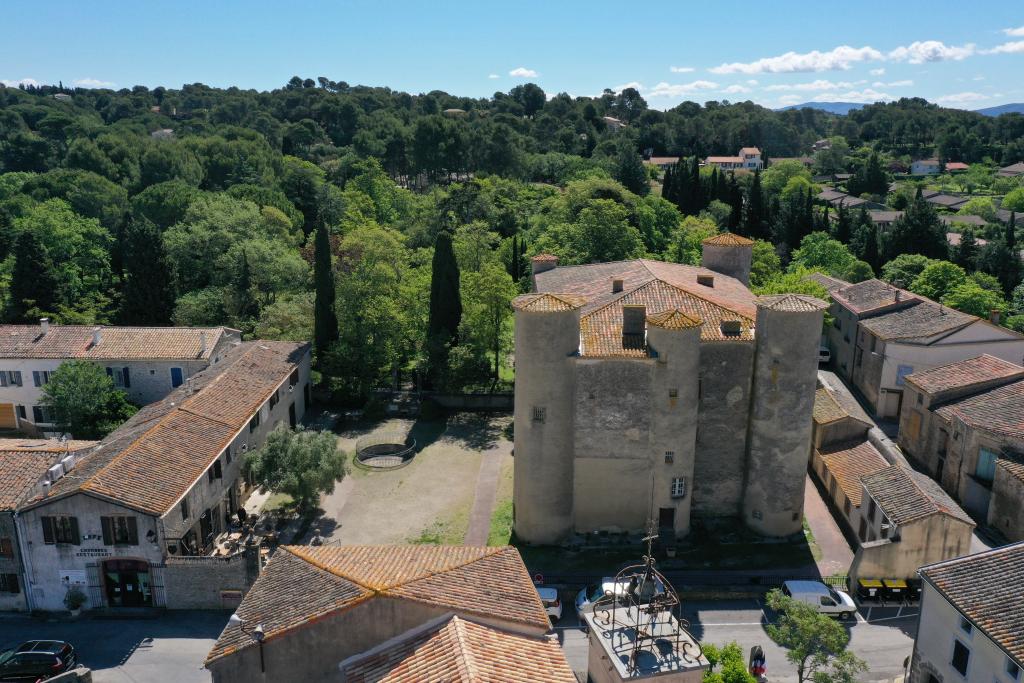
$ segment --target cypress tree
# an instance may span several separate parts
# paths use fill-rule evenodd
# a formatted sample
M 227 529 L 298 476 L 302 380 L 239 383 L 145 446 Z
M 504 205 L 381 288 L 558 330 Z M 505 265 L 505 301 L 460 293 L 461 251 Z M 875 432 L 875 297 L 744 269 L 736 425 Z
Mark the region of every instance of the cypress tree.
M 669 166 L 666 170 L 663 180 L 662 189 L 662 198 L 675 204 L 675 200 L 673 196 L 673 167 Z
M 756 239 L 768 239 L 768 227 L 767 212 L 764 202 L 765 200 L 761 185 L 760 170 L 755 170 L 754 177 L 748 192 L 745 204 L 745 211 L 743 217 L 742 231 L 745 236 Z
M 165 250 L 162 235 L 153 223 L 143 218 L 130 221 L 124 231 L 124 280 L 123 293 L 119 317 L 124 324 L 158 326 L 170 324 L 175 302 L 175 295 L 171 266 Z
M 330 242 L 326 224 L 320 221 L 315 231 L 314 254 L 314 275 L 315 297 L 314 320 L 314 344 L 318 354 L 324 353 L 339 337 L 339 326 L 335 308 L 335 300 L 336 292 L 331 260 Z
M 459 280 L 459 270 L 452 243 L 452 234 L 443 229 L 436 237 L 432 265 L 432 271 L 427 338 L 428 353 L 431 379 L 436 383 L 443 382 L 447 365 L 448 354 L 450 347 L 458 343 L 458 330 L 462 314 Z
M 615 179 L 632 192 L 644 197 L 650 190 L 649 177 L 640 155 L 636 152 L 628 138 L 624 137 L 619 146 L 614 174 Z
M 259 315 L 259 303 L 253 295 L 253 283 L 251 270 L 247 258 L 247 253 L 243 248 L 238 276 L 234 284 L 239 318 L 244 321 L 255 320 Z
M 949 255 L 948 244 L 946 240 L 945 229 L 934 208 L 923 199 L 922 192 L 919 187 L 915 197 L 904 212 L 893 224 L 888 234 L 883 255 L 886 261 L 904 253 L 921 254 L 930 258 L 946 260 Z
M 836 220 L 832 232 L 833 238 L 844 244 L 849 244 L 852 236 L 852 227 L 850 221 L 850 217 L 844 203 L 840 203 L 836 215 Z
M 730 172 L 727 190 L 728 202 L 732 208 L 729 218 L 728 225 L 729 229 L 734 232 L 740 231 L 743 217 L 743 194 L 735 177 L 735 173 Z
M 690 171 L 690 176 L 688 180 L 688 194 L 687 201 L 688 209 L 685 213 L 692 215 L 697 215 L 707 205 L 704 201 L 702 184 L 701 183 L 699 161 L 695 155 L 691 160 Z
M 9 322 L 34 322 L 29 319 L 37 313 L 51 313 L 57 309 L 59 283 L 56 271 L 43 244 L 29 231 L 25 231 L 16 239 L 14 252 L 15 256 L 10 283 L 7 316 Z
M 978 245 L 972 228 L 965 228 L 961 235 L 959 246 L 954 250 L 953 257 L 954 263 L 969 272 L 973 272 L 977 268 Z

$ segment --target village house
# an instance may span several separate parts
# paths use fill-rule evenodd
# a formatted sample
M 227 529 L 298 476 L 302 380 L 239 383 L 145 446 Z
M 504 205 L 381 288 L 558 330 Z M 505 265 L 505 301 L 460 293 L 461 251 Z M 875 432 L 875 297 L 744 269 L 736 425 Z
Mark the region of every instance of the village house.
M 480 680 L 514 683 L 576 683 L 557 640 L 547 636 L 551 624 L 531 579 L 517 551 L 512 547 L 413 546 L 282 546 L 276 551 L 209 653 L 205 664 L 215 683 L 243 683 L 284 680 L 400 683 L 452 680 L 458 670 L 478 670 Z
M 912 161 L 910 171 L 911 175 L 933 175 L 941 172 L 941 162 L 935 158 L 924 159 Z
M 954 162 L 946 162 L 945 167 L 946 172 L 954 173 L 963 172 L 969 170 L 969 165 L 963 162 Z
M 1024 678 L 1024 593 L 1020 590 L 1024 582 L 1024 542 L 1010 545 L 921 567 L 922 594 L 915 641 L 907 681 L 911 683 L 940 683 L 954 681 L 969 681 L 1014 683 Z
M 648 164 L 653 165 L 664 171 L 678 163 L 680 157 L 676 156 L 650 156 L 643 161 Z
M 1014 362 L 1024 360 L 1024 335 L 971 315 L 957 311 L 880 280 L 872 279 L 831 291 L 833 325 L 827 332 L 832 364 L 840 375 L 860 391 L 878 418 L 898 418 L 904 403 L 904 386 L 906 375 L 986 353 Z
M 310 345 L 296 342 L 240 342 L 224 349 L 219 362 L 199 372 L 162 399 L 147 405 L 66 470 L 47 480 L 17 508 L 17 530 L 23 544 L 29 609 L 61 610 L 66 593 L 75 586 L 87 596 L 86 608 L 161 606 L 172 608 L 206 608 L 223 606 L 222 600 L 237 600 L 258 573 L 258 554 L 221 540 L 221 533 L 230 525 L 247 492 L 241 469 L 247 452 L 259 448 L 277 425 L 297 426 L 309 402 Z
M 0 611 L 22 611 L 28 608 L 24 590 L 25 583 L 21 550 L 21 540 L 17 534 L 15 510 L 42 482 L 50 480 L 95 446 L 96 442 L 34 439 L 0 439 Z
M 692 516 L 738 519 L 765 536 L 784 536 L 801 530 L 817 358 L 824 302 L 802 295 L 756 297 L 748 288 L 753 242 L 725 232 L 704 241 L 702 267 L 646 260 L 559 267 L 554 256 L 533 258 L 533 292 L 516 298 L 515 476 L 514 489 L 515 529 L 519 538 L 534 543 L 560 543 L 573 534 L 642 532 L 652 518 L 668 536 L 684 537 L 690 530 Z
M 869 210 L 882 210 L 886 209 L 885 205 L 848 194 L 830 187 L 824 187 L 816 196 L 819 200 L 830 204 L 833 208 L 838 209 L 841 205 L 849 211 L 858 210 L 862 208 Z M 832 215 L 832 220 L 836 219 L 836 215 Z
M 240 338 L 238 331 L 227 328 L 160 328 L 53 325 L 44 317 L 38 325 L 0 325 L 0 428 L 34 433 L 53 429 L 53 418 L 40 401 L 42 390 L 52 374 L 65 360 L 90 360 L 104 368 L 116 387 L 124 390 L 133 404 L 144 405 L 164 397 L 195 373 L 217 362 L 226 347 Z
M 736 156 L 709 156 L 704 160 L 705 165 L 716 166 L 723 170 L 746 170 L 750 171 L 763 169 L 762 153 L 760 149 L 756 147 L 743 147 Z
M 997 177 L 1018 177 L 1024 175 L 1024 162 L 1019 162 L 1000 168 L 996 173 Z
M 975 357 L 908 376 L 906 409 L 900 420 L 899 445 L 915 463 L 962 503 L 975 519 L 994 528 L 1011 540 L 1024 540 L 1024 387 L 1024 366 L 988 355 Z
M 960 196 L 941 193 L 929 194 L 928 196 L 922 195 L 925 201 L 937 208 L 954 212 L 958 211 L 966 205 L 971 197 Z

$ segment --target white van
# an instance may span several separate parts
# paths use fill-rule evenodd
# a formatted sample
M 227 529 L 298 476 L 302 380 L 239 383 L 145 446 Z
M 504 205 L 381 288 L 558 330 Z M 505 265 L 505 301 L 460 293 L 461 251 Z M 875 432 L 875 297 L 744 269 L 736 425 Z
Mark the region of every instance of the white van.
M 787 596 L 814 607 L 820 613 L 831 615 L 837 615 L 842 619 L 848 619 L 856 612 L 856 606 L 852 599 L 847 593 L 835 589 L 821 582 L 815 581 L 786 581 L 783 586 L 782 592 Z

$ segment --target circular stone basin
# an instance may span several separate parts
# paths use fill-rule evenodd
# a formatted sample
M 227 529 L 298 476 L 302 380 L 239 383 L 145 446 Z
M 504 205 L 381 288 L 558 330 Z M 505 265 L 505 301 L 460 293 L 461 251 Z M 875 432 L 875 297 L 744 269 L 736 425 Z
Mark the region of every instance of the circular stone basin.
M 399 434 L 367 437 L 356 443 L 356 462 L 365 467 L 375 469 L 389 469 L 403 466 L 415 456 L 416 443 L 414 439 L 409 439 Z

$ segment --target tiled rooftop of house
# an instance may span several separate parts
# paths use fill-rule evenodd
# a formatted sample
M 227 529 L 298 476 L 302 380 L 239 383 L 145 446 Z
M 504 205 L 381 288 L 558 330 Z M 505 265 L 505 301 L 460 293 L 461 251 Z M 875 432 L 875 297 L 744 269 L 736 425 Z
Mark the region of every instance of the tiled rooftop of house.
M 971 396 L 951 401 L 938 408 L 935 413 L 950 421 L 955 417 L 970 425 L 980 429 L 1019 438 L 1024 436 L 1024 380 L 1018 380 L 1009 384 L 982 392 Z
M 905 290 L 898 289 L 886 282 L 876 279 L 870 279 L 830 292 L 833 299 L 856 314 L 860 315 L 882 310 L 896 306 L 905 305 L 907 301 L 918 299 L 917 295 Z
M 957 232 L 947 232 L 946 237 L 947 241 L 950 245 L 955 247 L 959 246 L 962 240 L 962 234 Z M 975 237 L 975 245 L 982 246 L 989 244 L 987 240 Z
M 887 462 L 877 449 L 867 440 L 836 443 L 822 448 L 818 452 L 829 471 L 838 483 L 839 487 L 854 506 L 861 506 L 863 487 L 861 477 L 872 474 L 889 466 Z
M 755 303 L 758 307 L 776 311 L 797 312 L 809 312 L 823 310 L 828 306 L 825 302 L 812 296 L 791 293 L 789 294 L 771 295 L 758 297 Z
M 564 312 L 574 310 L 583 306 L 587 302 L 581 297 L 570 295 L 559 295 L 546 293 L 526 294 L 516 297 L 512 302 L 513 309 L 535 312 Z
M 887 518 L 896 525 L 906 524 L 936 514 L 946 514 L 974 526 L 974 522 L 940 486 L 930 478 L 923 474 L 898 465 L 892 465 L 862 477 L 866 491 L 876 502 Z
M 881 223 L 886 224 L 894 222 L 903 215 L 903 211 L 889 210 L 869 210 L 868 213 L 871 220 L 875 223 Z
M 208 359 L 226 332 L 238 333 L 227 328 L 143 327 L 105 327 L 70 325 L 50 325 L 45 333 L 40 325 L 0 325 L 0 358 L 99 359 L 148 360 L 173 359 Z M 99 344 L 95 343 L 94 332 L 99 329 Z
M 559 267 L 536 274 L 534 278 L 538 292 L 554 294 L 560 298 L 572 296 L 585 298 L 581 320 L 581 353 L 586 356 L 607 357 L 645 357 L 648 351 L 642 339 L 635 341 L 624 337 L 622 327 L 622 308 L 626 305 L 644 305 L 647 315 L 655 315 L 671 310 L 678 310 L 690 317 L 703 321 L 701 341 L 749 341 L 753 339 L 756 297 L 738 280 L 702 267 L 641 259 L 641 260 Z M 740 329 L 739 333 L 724 332 L 722 322 L 737 321 Z M 622 280 L 622 291 L 615 292 L 612 284 L 614 280 Z
M 81 492 L 112 500 L 132 509 L 152 515 L 163 515 L 188 491 L 275 390 L 283 384 L 308 350 L 308 344 L 260 341 L 243 343 L 229 349 L 218 363 L 197 374 L 162 400 L 149 404 L 100 442 L 99 446 L 80 461 L 71 472 L 53 484 L 46 495 L 32 500 L 32 505 Z
M 837 395 L 825 387 L 821 387 L 816 390 L 813 414 L 813 420 L 819 424 L 829 424 L 845 418 L 850 418 L 862 422 L 870 427 L 874 424 L 852 397 L 847 398 L 841 394 Z
M 34 439 L 0 439 L 0 510 L 13 510 L 33 491 L 36 484 L 43 479 L 48 469 L 70 454 L 79 455 L 93 447 L 96 442 L 71 440 L 63 443 L 56 440 Z
M 842 280 L 822 273 L 815 272 L 808 275 L 807 278 L 820 284 L 830 293 L 836 290 L 849 286 L 851 283 Z
M 958 196 L 943 194 L 937 194 L 924 199 L 928 202 L 944 208 L 957 209 L 961 208 L 968 200 L 968 198 Z
M 348 683 L 420 683 L 426 681 L 443 681 L 447 683 L 577 683 L 557 640 L 546 637 L 534 637 L 505 631 L 456 616 L 450 616 L 425 628 L 414 629 L 396 641 L 356 656 L 341 665 L 342 680 Z
M 998 458 L 996 462 L 997 466 L 1003 469 L 1012 477 L 1024 483 L 1024 455 L 1020 454 L 1010 453 Z
M 749 246 L 753 245 L 753 241 L 745 237 L 729 232 L 723 232 L 703 240 L 701 244 L 705 245 L 738 247 L 741 246 Z
M 905 377 L 905 381 L 930 394 L 934 394 L 953 389 L 969 387 L 975 385 L 1024 377 L 1024 367 L 987 354 L 982 355 L 923 371 L 913 373 Z
M 966 225 L 974 227 L 983 227 L 988 223 L 984 218 L 975 215 L 941 214 L 939 220 L 948 225 Z
M 1018 664 L 1024 663 L 1024 592 L 1020 589 L 1024 581 L 1024 541 L 994 549 L 926 566 L 920 569 L 921 576 L 938 590 L 948 601 L 987 636 L 1015 659 Z
M 236 612 L 246 623 L 262 623 L 268 641 L 332 613 L 341 611 L 378 596 L 411 601 L 453 611 L 459 614 L 520 624 L 543 632 L 549 628 L 548 618 L 530 577 L 517 551 L 510 547 L 436 546 L 282 546 L 272 558 Z M 253 644 L 251 639 L 237 629 L 226 628 L 207 657 L 208 662 Z
M 859 321 L 861 326 L 873 333 L 877 337 L 884 340 L 924 340 L 960 329 L 979 319 L 976 317 L 930 301 L 924 300 L 914 305 L 885 313 Z

